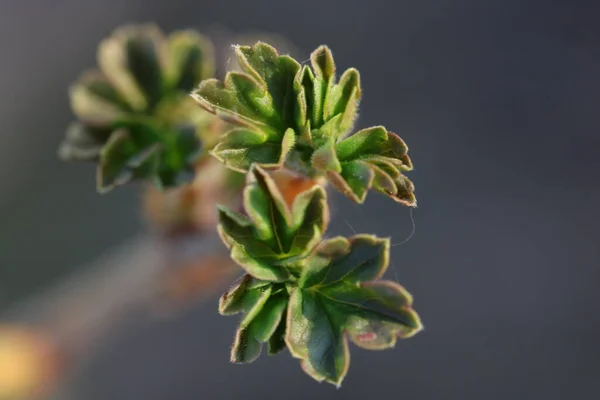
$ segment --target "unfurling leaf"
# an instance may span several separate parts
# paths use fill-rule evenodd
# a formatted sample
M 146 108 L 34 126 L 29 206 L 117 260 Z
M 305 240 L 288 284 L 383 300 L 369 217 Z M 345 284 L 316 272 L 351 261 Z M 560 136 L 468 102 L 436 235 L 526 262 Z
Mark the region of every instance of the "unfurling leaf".
M 246 215 L 239 214 L 220 206 L 220 223 L 218 229 L 224 241 L 232 251 L 232 257 L 250 274 L 260 279 L 281 283 L 289 278 L 289 272 L 284 266 L 306 257 L 320 240 L 329 220 L 325 191 L 322 187 L 316 186 L 298 195 L 290 207 L 272 178 L 259 167 L 253 167 L 248 174 L 244 191 L 244 207 Z
M 341 171 L 330 168 L 327 172 L 333 184 L 342 192 L 357 202 L 362 203 L 365 199 L 368 190 L 372 188 L 407 206 L 416 206 L 416 199 L 414 195 L 414 186 L 410 180 L 404 176 L 403 172 L 412 170 L 412 163 L 407 153 L 408 148 L 402 139 L 380 126 L 362 130 L 336 144 L 335 153 L 341 166 Z

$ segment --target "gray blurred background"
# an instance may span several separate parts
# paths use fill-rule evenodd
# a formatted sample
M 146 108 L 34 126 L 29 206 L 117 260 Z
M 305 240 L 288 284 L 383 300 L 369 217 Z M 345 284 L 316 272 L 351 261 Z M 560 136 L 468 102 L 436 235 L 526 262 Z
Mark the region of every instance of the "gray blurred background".
M 278 32 L 297 45 L 304 60 L 319 43 L 331 46 L 340 70 L 352 66 L 360 69 L 364 88 L 359 127 L 383 124 L 408 142 L 417 169 L 410 175 L 417 186 L 416 234 L 406 243 L 392 248 L 392 260 L 400 281 L 415 295 L 415 305 L 427 329 L 412 340 L 400 342 L 394 351 L 370 352 L 353 348 L 351 369 L 341 390 L 311 381 L 288 354 L 261 358 L 252 366 L 230 365 L 227 357 L 237 319 L 217 316 L 215 298 L 170 321 L 145 320 L 105 346 L 79 385 L 79 399 L 104 400 L 270 399 L 284 396 L 291 399 L 357 399 L 394 398 L 417 399 L 600 399 L 600 297 L 599 288 L 600 156 L 600 7 L 596 1 L 472 0 L 368 1 L 168 0 L 0 0 L 0 311 L 61 279 L 141 229 L 135 188 L 125 188 L 100 197 L 94 190 L 94 167 L 59 163 L 55 150 L 71 118 L 66 89 L 82 70 L 95 64 L 96 44 L 121 23 L 155 21 L 165 30 L 189 27 L 205 30 L 220 24 L 237 33 L 252 31 Z M 336 213 L 331 233 L 373 232 L 399 243 L 408 237 L 412 229 L 410 211 L 374 194 L 362 208 L 334 195 Z

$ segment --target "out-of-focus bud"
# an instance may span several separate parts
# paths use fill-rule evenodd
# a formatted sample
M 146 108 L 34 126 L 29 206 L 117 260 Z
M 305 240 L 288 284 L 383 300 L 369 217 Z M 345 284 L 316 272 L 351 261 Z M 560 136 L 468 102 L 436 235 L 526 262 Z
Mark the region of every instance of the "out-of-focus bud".
M 167 302 L 175 306 L 180 306 L 184 304 L 195 303 L 195 301 L 212 295 L 226 286 L 231 278 L 232 274 L 240 271 L 237 266 L 225 252 L 221 255 L 217 255 L 205 257 L 196 260 L 192 260 L 175 269 L 171 269 L 167 271 L 164 277 L 164 290 L 163 294 L 166 298 Z
M 0 325 L 0 400 L 17 400 L 32 399 L 43 395 L 53 388 L 56 379 L 59 374 L 61 365 L 59 358 L 59 351 L 51 340 L 35 329 L 16 325 Z
M 232 208 L 240 208 L 244 176 L 240 173 L 227 169 L 216 158 L 208 157 L 199 162 L 196 168 L 196 174 L 192 183 L 169 190 L 162 191 L 151 185 L 147 186 L 142 198 L 144 214 L 147 220 L 155 229 L 168 235 L 210 231 L 214 231 L 217 224 L 216 204 L 224 204 Z

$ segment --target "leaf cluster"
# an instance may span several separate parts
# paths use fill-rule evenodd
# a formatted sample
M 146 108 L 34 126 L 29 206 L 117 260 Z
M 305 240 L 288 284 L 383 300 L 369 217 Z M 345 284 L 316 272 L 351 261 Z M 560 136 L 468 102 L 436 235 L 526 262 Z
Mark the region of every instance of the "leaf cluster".
M 182 172 L 191 171 L 201 152 L 200 143 L 214 141 L 216 125 L 214 117 L 195 106 L 187 94 L 202 80 L 214 75 L 213 51 L 211 43 L 198 33 L 190 30 L 174 32 L 167 37 L 153 24 L 122 26 L 101 43 L 98 50 L 99 69 L 84 73 L 70 89 L 71 106 L 78 119 L 69 128 L 59 151 L 61 158 L 68 160 L 98 162 L 97 184 L 99 191 L 104 192 L 134 179 L 147 179 L 160 188 L 174 186 L 182 179 Z
M 203 81 L 192 96 L 202 107 L 235 126 L 223 138 L 211 152 L 231 169 L 246 172 L 254 163 L 266 168 L 278 168 L 283 166 L 309 176 L 327 176 L 338 189 L 356 202 L 363 203 L 369 189 L 374 189 L 406 205 L 415 205 L 414 186 L 403 173 L 412 169 L 407 146 L 397 135 L 380 126 L 361 130 L 349 136 L 355 123 L 361 92 L 360 75 L 356 69 L 350 67 L 337 81 L 335 64 L 331 51 L 322 45 L 311 54 L 311 66 L 302 65 L 288 55 L 281 55 L 266 43 L 259 42 L 253 46 L 234 46 L 241 71 L 229 71 L 224 80 L 210 79 Z
M 248 172 L 244 198 L 244 215 L 221 206 L 219 231 L 224 242 L 230 248 L 232 257 L 247 273 L 220 298 L 219 311 L 224 315 L 244 313 L 236 334 L 231 356 L 232 362 L 252 362 L 259 356 L 265 343 L 269 354 L 275 354 L 287 347 L 292 355 L 300 360 L 303 370 L 317 380 L 340 385 L 348 370 L 349 362 L 348 339 L 359 346 L 368 349 L 383 349 L 393 347 L 397 339 L 412 336 L 421 329 L 420 319 L 412 308 L 412 296 L 396 282 L 380 280 L 389 264 L 389 240 L 377 238 L 371 235 L 357 235 L 348 239 L 341 237 L 326 239 L 322 238 L 328 223 L 328 211 L 325 192 L 321 186 L 316 186 L 301 193 L 290 203 L 285 201 L 276 184 L 262 168 L 255 166 Z
M 77 119 L 69 129 L 59 154 L 69 160 L 98 162 L 97 187 L 104 192 L 137 178 L 149 181 L 161 189 L 179 184 L 186 172 L 195 172 L 210 153 L 228 167 L 227 171 L 247 174 L 243 194 L 243 211 L 218 205 L 218 231 L 232 258 L 246 272 L 220 299 L 219 312 L 224 315 L 242 314 L 231 352 L 232 363 L 254 362 L 266 344 L 269 355 L 288 349 L 312 378 L 339 386 L 346 375 L 350 362 L 349 341 L 367 350 L 392 348 L 398 339 L 411 337 L 422 329 L 411 295 L 398 283 L 381 279 L 389 266 L 390 240 L 362 234 L 347 238 L 325 236 L 330 219 L 324 182 L 328 182 L 355 202 L 362 203 L 371 189 L 409 206 L 416 206 L 413 183 L 404 175 L 413 168 L 405 141 L 381 125 L 354 131 L 361 94 L 360 74 L 352 67 L 338 77 L 332 52 L 322 45 L 310 56 L 310 65 L 302 65 L 288 55 L 281 55 L 266 43 L 259 42 L 252 46 L 233 46 L 240 70 L 228 72 L 223 82 L 212 78 L 214 71 L 212 45 L 194 31 L 178 31 L 166 37 L 154 24 L 122 27 L 101 43 L 98 53 L 99 69 L 83 75 L 70 89 L 71 104 Z M 285 184 L 277 180 L 289 173 Z

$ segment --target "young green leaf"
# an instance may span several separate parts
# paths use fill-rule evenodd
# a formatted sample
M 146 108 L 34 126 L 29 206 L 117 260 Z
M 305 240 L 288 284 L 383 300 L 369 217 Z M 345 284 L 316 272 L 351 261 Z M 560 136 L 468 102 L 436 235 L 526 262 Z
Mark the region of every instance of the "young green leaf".
M 298 286 L 292 290 L 288 308 L 286 342 L 293 356 L 302 360 L 303 369 L 316 380 L 329 382 L 339 386 L 347 372 L 349 364 L 347 336 L 358 346 L 369 349 L 383 349 L 393 347 L 397 338 L 411 337 L 422 328 L 419 317 L 412 308 L 412 297 L 396 282 L 376 280 L 387 270 L 389 253 L 389 240 L 378 239 L 369 235 L 359 235 L 349 239 L 335 238 L 323 242 L 304 269 Z
M 219 312 L 223 315 L 232 315 L 242 312 L 244 315 L 237 330 L 231 354 L 231 361 L 235 363 L 246 363 L 254 361 L 261 353 L 263 342 L 268 344 L 270 354 L 281 350 L 280 339 L 283 335 L 281 325 L 285 315 L 288 299 L 287 293 L 283 287 L 259 280 L 249 275 L 245 275 L 227 292 L 221 296 L 219 303 Z

